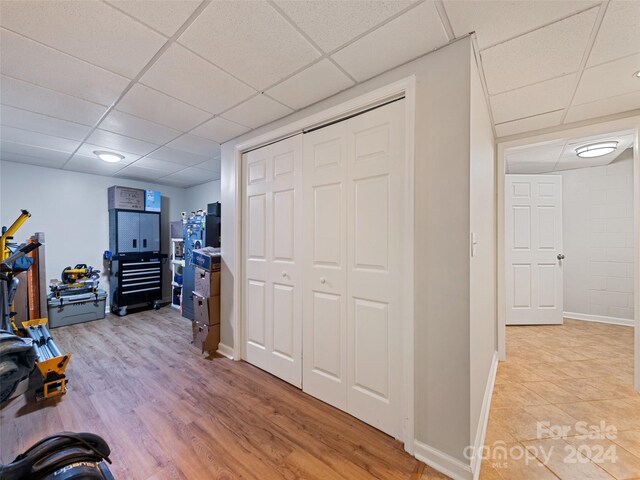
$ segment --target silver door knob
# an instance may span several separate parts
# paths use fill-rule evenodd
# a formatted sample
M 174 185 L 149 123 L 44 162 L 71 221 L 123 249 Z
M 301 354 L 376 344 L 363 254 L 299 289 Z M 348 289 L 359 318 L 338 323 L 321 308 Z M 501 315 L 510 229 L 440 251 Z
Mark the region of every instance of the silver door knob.
M 565 255 L 560 253 L 560 254 L 557 255 L 557 259 L 560 260 L 561 260 L 565 259 Z
M 321 284 L 325 284 L 326 282 L 326 278 L 324 277 L 320 277 L 320 282 Z
M 282 271 L 282 277 L 285 278 L 287 277 L 287 273 L 286 271 Z

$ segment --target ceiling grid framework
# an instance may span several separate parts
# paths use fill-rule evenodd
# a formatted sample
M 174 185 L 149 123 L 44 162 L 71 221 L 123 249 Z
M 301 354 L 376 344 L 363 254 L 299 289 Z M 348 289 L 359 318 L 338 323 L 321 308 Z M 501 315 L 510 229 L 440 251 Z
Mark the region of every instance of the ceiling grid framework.
M 240 2 L 220 0 L 100 0 L 41 2 L 0 2 L 0 159 L 185 187 L 220 178 L 220 144 L 443 46 L 474 31 L 482 82 L 498 138 L 640 108 L 640 80 L 631 75 L 640 68 L 640 2 L 629 0 L 484 1 L 466 0 L 329 1 L 259 0 Z M 126 157 L 120 164 L 106 164 L 95 157 L 92 150 L 111 150 Z

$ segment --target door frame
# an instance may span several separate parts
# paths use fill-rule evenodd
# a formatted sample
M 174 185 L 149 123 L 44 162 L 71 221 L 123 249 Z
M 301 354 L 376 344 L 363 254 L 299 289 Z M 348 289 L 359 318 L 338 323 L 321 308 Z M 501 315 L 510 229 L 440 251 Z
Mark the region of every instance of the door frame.
M 497 140 L 497 230 L 498 314 L 498 354 L 501 361 L 506 361 L 506 293 L 505 270 L 505 190 L 506 159 L 505 151 L 509 148 L 541 142 L 550 141 L 569 136 L 586 136 L 598 134 L 607 131 L 629 130 L 634 132 L 633 154 L 634 226 L 634 320 L 635 324 L 634 335 L 634 368 L 635 388 L 640 392 L 640 212 L 640 116 L 630 116 L 609 121 L 588 124 L 564 129 L 559 128 L 547 133 L 530 136 L 522 135 L 509 137 L 503 141 Z
M 403 419 L 402 432 L 404 448 L 408 453 L 413 454 L 414 446 L 414 267 L 414 191 L 416 84 L 416 79 L 413 75 L 405 78 L 342 103 L 241 142 L 234 146 L 235 176 L 235 202 L 237 209 L 235 228 L 235 263 L 238 267 L 238 272 L 234 280 L 234 290 L 233 307 L 235 313 L 233 359 L 237 361 L 244 359 L 246 334 L 244 330 L 244 299 L 243 280 L 244 276 L 243 223 L 242 207 L 245 193 L 243 184 L 242 157 L 243 153 L 332 122 L 338 121 L 403 97 L 405 98 L 405 181 L 406 189 L 404 201 L 405 228 L 403 267 L 403 285 L 404 299 L 402 324 L 403 374 L 402 391 Z

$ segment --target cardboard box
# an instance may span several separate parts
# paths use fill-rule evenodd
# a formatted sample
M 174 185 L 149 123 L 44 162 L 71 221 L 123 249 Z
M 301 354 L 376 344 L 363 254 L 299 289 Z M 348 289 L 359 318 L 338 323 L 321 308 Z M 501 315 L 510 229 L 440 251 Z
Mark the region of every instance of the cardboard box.
M 195 321 L 202 323 L 202 324 L 213 325 L 220 323 L 220 296 L 216 296 L 207 298 L 200 296 L 194 293 L 193 300 Z
M 214 272 L 210 272 L 199 267 L 195 267 L 195 275 L 194 290 L 197 295 L 207 298 L 220 295 L 220 279 L 221 275 L 220 271 Z
M 145 191 L 141 189 L 117 186 L 108 187 L 108 210 L 117 209 L 121 209 L 141 211 L 145 211 Z
M 152 190 L 145 190 L 145 211 L 157 212 L 161 212 L 161 192 Z
M 220 325 L 208 325 L 195 321 L 192 322 L 193 336 L 193 343 L 195 347 L 199 349 L 202 353 L 206 352 L 213 353 L 217 351 L 220 340 Z
M 219 271 L 221 259 L 220 248 L 206 247 L 199 249 L 194 249 L 192 255 L 192 264 L 205 270 L 212 271 Z

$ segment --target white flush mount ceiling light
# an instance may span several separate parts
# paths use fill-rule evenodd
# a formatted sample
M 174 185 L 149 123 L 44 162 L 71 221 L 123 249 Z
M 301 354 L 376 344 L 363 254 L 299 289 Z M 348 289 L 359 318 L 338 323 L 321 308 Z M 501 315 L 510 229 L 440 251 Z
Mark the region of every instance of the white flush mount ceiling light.
M 616 150 L 618 143 L 617 141 L 609 141 L 605 142 L 601 142 L 582 146 L 575 149 L 577 156 L 583 158 L 591 158 L 603 156 L 608 154 Z
M 94 151 L 93 153 L 100 159 L 106 162 L 111 163 L 115 163 L 119 162 L 125 158 L 123 155 L 117 153 L 105 151 Z

